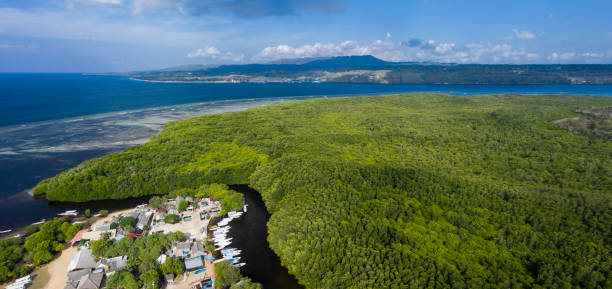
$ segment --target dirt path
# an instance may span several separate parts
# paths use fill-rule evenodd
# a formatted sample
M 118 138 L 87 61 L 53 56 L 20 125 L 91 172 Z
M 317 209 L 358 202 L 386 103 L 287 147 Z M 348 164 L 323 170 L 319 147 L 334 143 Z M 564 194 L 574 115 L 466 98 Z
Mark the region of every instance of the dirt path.
M 35 276 L 31 289 L 56 289 L 63 288 L 68 280 L 66 271 L 73 254 L 77 251 L 77 247 L 71 247 L 62 251 L 60 256 L 49 263 L 35 269 L 31 275 Z

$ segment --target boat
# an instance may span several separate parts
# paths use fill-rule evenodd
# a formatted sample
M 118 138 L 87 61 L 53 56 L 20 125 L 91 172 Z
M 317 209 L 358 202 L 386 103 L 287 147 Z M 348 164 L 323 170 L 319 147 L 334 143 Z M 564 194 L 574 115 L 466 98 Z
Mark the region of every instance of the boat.
M 9 230 L 0 231 L 0 235 L 1 234 L 12 232 L 12 229 L 7 229 Z
M 38 222 L 32 223 L 32 225 L 36 225 L 43 224 L 46 220 L 47 219 L 42 219 L 42 220 Z
M 238 267 L 241 267 L 247 264 L 245 263 L 240 263 L 235 265 Z
M 243 207 L 243 212 L 247 212 L 247 206 L 246 203 Z
M 60 216 L 73 217 L 78 215 L 78 212 L 75 210 L 70 210 L 57 214 Z

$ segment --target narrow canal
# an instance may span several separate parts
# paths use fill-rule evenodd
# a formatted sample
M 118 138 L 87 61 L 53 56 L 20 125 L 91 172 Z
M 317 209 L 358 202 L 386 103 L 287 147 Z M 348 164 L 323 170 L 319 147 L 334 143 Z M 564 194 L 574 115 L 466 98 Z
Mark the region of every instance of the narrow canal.
M 270 216 L 267 211 L 259 193 L 245 185 L 233 185 L 232 189 L 244 194 L 245 202 L 248 206 L 247 211 L 239 221 L 233 221 L 228 236 L 232 238 L 232 247 L 242 250 L 241 261 L 247 264 L 241 268 L 242 274 L 249 277 L 255 281 L 261 283 L 265 289 L 303 289 L 304 287 L 299 284 L 293 275 L 288 272 L 286 268 L 282 266 L 279 258 L 269 247 L 267 240 L 267 222 Z

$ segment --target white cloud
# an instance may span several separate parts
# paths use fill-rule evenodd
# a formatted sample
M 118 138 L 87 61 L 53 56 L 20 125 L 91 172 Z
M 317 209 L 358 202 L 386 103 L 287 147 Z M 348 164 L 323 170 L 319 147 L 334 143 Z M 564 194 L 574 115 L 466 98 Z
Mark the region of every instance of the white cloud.
M 193 58 L 206 58 L 208 59 L 219 60 L 237 62 L 241 62 L 244 58 L 244 54 L 235 54 L 231 52 L 222 52 L 217 48 L 213 46 L 205 46 L 204 48 L 200 48 L 189 53 L 186 57 Z
M 437 45 L 434 50 L 436 53 L 443 54 L 447 53 L 455 48 L 455 44 L 453 43 L 440 43 L 442 44 Z
M 398 61 L 404 58 L 403 54 L 393 43 L 385 41 L 379 40 L 369 43 L 360 43 L 349 40 L 339 43 L 321 43 L 309 44 L 296 47 L 288 45 L 281 45 L 265 47 L 260 52 L 253 56 L 252 60 L 257 62 L 262 61 L 267 61 L 290 58 L 324 57 L 356 55 L 373 55 L 382 59 L 393 61 Z
M 250 60 L 257 62 L 289 58 L 321 57 L 355 55 L 371 55 L 389 61 L 427 61 L 457 63 L 531 63 L 541 58 L 539 54 L 528 51 L 524 48 L 515 48 L 508 44 L 495 44 L 484 42 L 472 43 L 465 45 L 458 45 L 454 43 L 441 43 L 431 40 L 420 46 L 413 46 L 397 44 L 387 41 L 378 40 L 370 43 L 361 43 L 353 41 L 347 41 L 340 43 L 318 43 L 299 46 L 282 45 L 265 47 Z
M 536 38 L 535 35 L 528 31 L 524 30 L 513 29 L 514 35 L 517 39 L 525 40 L 534 39 Z
M 66 8 L 70 9 L 74 9 L 75 3 L 88 4 L 101 4 L 106 5 L 104 4 L 119 5 L 123 5 L 122 0 L 66 0 L 65 3 Z
M 385 38 L 388 39 L 392 37 L 392 36 L 390 32 L 386 32 L 386 34 Z
M 174 23 L 161 20 L 144 21 L 135 23 L 128 20 L 110 20 L 102 16 L 83 15 L 79 13 L 72 13 L 71 10 L 56 12 L 43 11 L 39 12 L 32 12 L 9 8 L 0 8 L 0 32 L 9 32 L 15 35 L 30 37 L 69 39 L 93 39 L 100 41 L 140 44 L 144 45 L 151 44 L 170 46 L 192 47 L 204 42 L 213 42 L 228 35 L 228 31 L 206 32 L 186 31 L 180 27 L 174 27 Z

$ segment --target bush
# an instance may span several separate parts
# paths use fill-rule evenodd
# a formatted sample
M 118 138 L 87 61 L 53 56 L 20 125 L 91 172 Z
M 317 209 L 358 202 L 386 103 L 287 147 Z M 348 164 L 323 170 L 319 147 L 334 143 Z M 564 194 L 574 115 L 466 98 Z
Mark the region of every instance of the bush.
M 178 204 L 178 211 L 181 212 L 185 211 L 188 206 L 188 202 L 184 200 L 181 200 Z
M 135 218 L 128 216 L 124 217 L 123 217 L 119 220 L 119 224 L 122 229 L 127 232 L 131 232 L 134 227 L 136 226 L 137 222 L 137 221 Z
M 253 282 L 250 278 L 246 277 L 240 279 L 240 281 L 231 285 L 230 289 L 263 289 L 263 286 L 259 283 Z
M 242 276 L 241 275 L 240 271 L 238 267 L 232 265 L 228 260 L 215 264 L 215 275 L 216 277 L 214 283 L 214 288 L 221 288 L 230 285 L 239 281 Z
M 108 214 L 108 210 L 106 210 L 102 209 L 104 210 L 99 210 L 98 213 L 100 216 L 107 216 Z
M 158 196 L 154 196 L 149 199 L 149 206 L 154 209 L 157 209 L 161 207 L 162 201 L 160 197 Z
M 28 225 L 25 230 L 28 235 L 30 235 L 39 231 L 41 225 Z
M 139 289 L 140 285 L 136 278 L 135 278 L 133 274 L 125 270 L 114 273 L 108 277 L 106 284 L 107 288 L 111 289 L 115 288 L 130 289 Z
M 170 257 L 166 259 L 166 260 L 161 266 L 161 270 L 164 275 L 167 274 L 173 274 L 176 276 L 181 275 L 184 271 L 184 263 L 179 259 L 175 257 Z
M 139 278 L 143 286 L 146 286 L 147 289 L 157 289 L 161 288 L 162 283 L 160 279 L 160 277 L 157 271 L 155 270 L 150 270 L 145 273 L 141 275 L 140 276 Z
M 91 210 L 90 209 L 86 209 L 84 212 L 84 215 L 87 217 L 91 216 Z
M 171 224 L 173 224 L 178 223 L 180 219 L 178 215 L 174 214 L 169 214 L 164 218 L 164 222 Z

